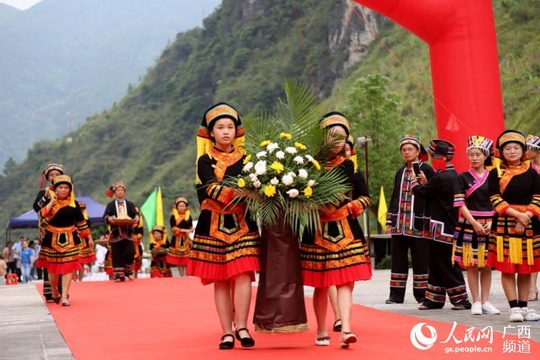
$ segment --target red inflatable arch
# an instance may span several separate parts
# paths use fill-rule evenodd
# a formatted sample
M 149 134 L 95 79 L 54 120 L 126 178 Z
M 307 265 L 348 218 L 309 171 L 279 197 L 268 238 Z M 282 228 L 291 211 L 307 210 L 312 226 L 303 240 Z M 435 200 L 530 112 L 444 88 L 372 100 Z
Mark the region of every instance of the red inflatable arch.
M 416 35 L 429 45 L 435 110 L 438 138 L 448 140 L 456 145 L 455 165 L 460 170 L 468 169 L 468 162 L 465 152 L 467 135 L 483 135 L 495 140 L 504 129 L 504 125 L 496 38 L 493 11 L 491 0 L 354 0 L 359 3 L 391 19 Z

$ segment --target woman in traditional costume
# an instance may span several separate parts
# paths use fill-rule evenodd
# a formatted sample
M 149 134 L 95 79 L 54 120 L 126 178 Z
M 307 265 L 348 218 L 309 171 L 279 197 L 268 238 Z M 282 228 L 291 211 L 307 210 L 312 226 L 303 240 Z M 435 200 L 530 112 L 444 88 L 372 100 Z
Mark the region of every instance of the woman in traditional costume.
M 38 219 L 38 225 L 41 238 L 44 236 L 47 225 L 46 219 L 41 216 L 40 212 L 43 207 L 49 202 L 51 197 L 54 193 L 54 189 L 51 183 L 53 178 L 64 173 L 64 169 L 63 165 L 52 162 L 49 162 L 41 174 L 40 189 L 34 201 L 33 206 L 34 211 L 37 213 Z M 53 302 L 51 286 L 47 269 L 43 268 L 43 292 L 46 302 Z M 59 281 L 57 292 L 62 293 L 61 281 Z M 44 187 L 47 182 L 48 186 Z
M 153 278 L 172 277 L 172 273 L 169 265 L 166 260 L 169 246 L 169 243 L 167 239 L 167 235 L 163 226 L 159 225 L 155 225 L 152 229 L 150 236 L 150 249 L 152 258 L 151 259 L 151 277 Z
M 540 271 L 540 178 L 536 172 L 525 159 L 526 141 L 522 133 L 514 130 L 506 130 L 499 137 L 496 144 L 497 150 L 494 168 L 490 171 L 488 180 L 489 184 L 490 200 L 495 210 L 489 242 L 488 264 L 501 272 L 502 286 L 511 309 L 510 316 L 510 322 L 535 321 L 540 320 L 540 316 L 528 307 L 527 303 L 531 274 Z
M 487 264 L 487 245 L 494 212 L 489 196 L 488 181 L 489 172 L 484 165 L 491 162 L 493 141 L 482 136 L 469 136 L 467 140 L 467 154 L 470 164 L 470 169 L 459 175 L 454 197 L 454 207 L 459 208 L 459 219 L 454 232 L 453 262 L 458 262 L 460 267 L 467 270 L 468 285 L 472 298 L 471 315 L 491 314 L 501 314 L 489 301 L 489 296 L 491 285 L 491 269 Z
M 79 256 L 79 251 L 81 243 L 80 237 L 88 237 L 90 232 L 79 204 L 75 199 L 72 179 L 66 175 L 59 175 L 52 179 L 54 194 L 50 194 L 49 202 L 40 210 L 41 217 L 45 219 L 47 224 L 37 266 L 47 269 L 51 284 L 53 301 L 57 303 L 61 302 L 63 306 L 70 306 L 69 299 L 69 289 L 74 271 L 80 269 Z M 62 275 L 62 293 L 58 294 L 57 288 L 59 275 Z
M 192 242 L 189 235 L 193 230 L 193 224 L 189 209 L 188 199 L 179 196 L 174 203 L 170 220 L 171 231 L 173 235 L 167 256 L 167 262 L 172 266 L 178 266 L 179 274 L 182 277 L 187 276 L 186 269 L 191 252 Z
M 329 301 L 334 315 L 333 332 L 341 332 L 341 322 L 337 300 L 337 287 L 333 285 L 328 288 Z M 345 144 L 342 151 L 342 154 L 345 159 L 349 159 L 353 161 L 354 165 L 355 173 L 358 172 L 357 163 L 356 150 L 355 145 L 355 141 L 353 135 L 349 135 L 345 141 Z M 355 175 L 357 176 L 361 176 L 361 172 Z
M 350 194 L 344 194 L 344 199 L 339 206 L 328 206 L 320 212 L 321 230 L 314 235 L 305 230 L 300 247 L 301 262 L 304 285 L 314 287 L 313 303 L 315 315 L 317 320 L 317 332 L 315 344 L 319 346 L 329 346 L 330 338 L 327 331 L 326 316 L 328 304 L 328 288 L 334 284 L 337 289 L 337 297 L 339 313 L 341 318 L 341 347 L 346 348 L 357 341 L 357 336 L 351 331 L 352 294 L 355 280 L 370 280 L 371 274 L 370 258 L 366 240 L 357 219 L 370 206 L 370 199 L 365 178 L 359 173 L 355 173 L 353 161 L 342 156 L 342 150 L 350 131 L 349 122 L 342 113 L 332 112 L 323 117 L 321 125 L 328 133 L 328 142 L 331 148 L 329 152 L 326 167 L 326 171 L 340 171 L 345 175 L 351 188 Z
M 244 156 L 238 146 L 238 141 L 243 141 L 244 131 L 240 118 L 236 110 L 226 103 L 218 103 L 206 111 L 198 132 L 197 189 L 201 210 L 194 236 L 192 252 L 187 268 L 187 274 L 200 277 L 203 284 L 214 284 L 214 294 L 216 307 L 223 332 L 219 347 L 222 350 L 234 348 L 235 343 L 232 326 L 234 310 L 237 328 L 234 334 L 243 347 L 252 347 L 255 343 L 247 328 L 247 321 L 251 298 L 251 282 L 255 280 L 254 272 L 259 270 L 259 234 L 256 222 L 246 215 L 244 204 L 232 201 L 237 193 L 236 189 L 223 186 L 220 182 L 226 177 L 235 177 L 242 172 Z

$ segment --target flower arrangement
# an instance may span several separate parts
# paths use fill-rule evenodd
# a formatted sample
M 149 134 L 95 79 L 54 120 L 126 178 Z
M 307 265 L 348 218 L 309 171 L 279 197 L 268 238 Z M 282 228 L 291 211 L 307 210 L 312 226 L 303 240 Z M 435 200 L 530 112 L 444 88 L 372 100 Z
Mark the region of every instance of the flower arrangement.
M 308 89 L 297 83 L 286 82 L 287 103 L 278 103 L 276 113 L 270 116 L 244 116 L 244 125 L 246 129 L 245 157 L 242 174 L 237 178 L 225 180 L 229 186 L 234 186 L 240 191 L 236 201 L 246 201 L 250 211 L 260 222 L 262 226 L 272 226 L 282 222 L 290 226 L 294 233 L 299 234 L 306 228 L 318 229 L 320 223 L 318 210 L 325 205 L 339 203 L 348 189 L 341 173 L 331 171 L 327 172 L 324 168 L 324 149 L 323 140 L 324 132 L 319 126 L 320 115 L 315 98 Z

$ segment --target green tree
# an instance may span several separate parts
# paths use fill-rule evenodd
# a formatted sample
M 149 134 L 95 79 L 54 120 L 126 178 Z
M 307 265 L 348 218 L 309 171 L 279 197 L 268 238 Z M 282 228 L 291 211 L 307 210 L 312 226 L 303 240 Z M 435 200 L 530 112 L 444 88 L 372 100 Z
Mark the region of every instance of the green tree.
M 362 148 L 357 144 L 357 155 L 359 162 L 359 169 L 364 172 L 369 183 L 370 194 L 372 199 L 372 208 L 376 211 L 379 200 L 381 186 L 384 186 L 385 198 L 389 199 L 388 195 L 392 191 L 395 173 L 402 161 L 398 148 L 399 139 L 405 134 L 408 127 L 412 122 L 409 118 L 402 116 L 400 96 L 388 90 L 390 79 L 379 74 L 372 74 L 358 80 L 354 85 L 349 93 L 349 104 L 345 112 L 351 124 L 351 129 L 355 136 L 361 136 L 369 139 Z M 366 173 L 365 154 L 367 150 L 368 175 Z

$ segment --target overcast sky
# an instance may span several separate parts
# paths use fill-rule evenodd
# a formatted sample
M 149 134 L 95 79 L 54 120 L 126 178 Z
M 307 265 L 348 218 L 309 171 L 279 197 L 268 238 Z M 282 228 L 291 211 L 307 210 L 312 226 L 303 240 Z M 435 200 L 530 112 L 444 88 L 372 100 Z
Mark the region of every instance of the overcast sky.
M 35 4 L 41 1 L 42 0 L 0 0 L 0 3 L 3 3 L 22 10 L 25 10 L 29 8 Z

